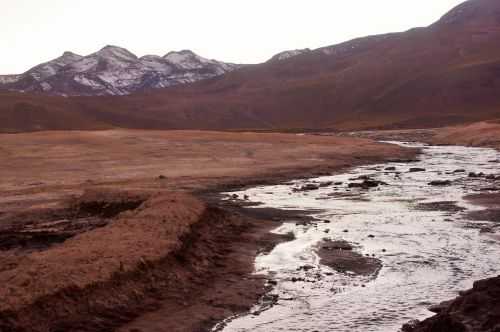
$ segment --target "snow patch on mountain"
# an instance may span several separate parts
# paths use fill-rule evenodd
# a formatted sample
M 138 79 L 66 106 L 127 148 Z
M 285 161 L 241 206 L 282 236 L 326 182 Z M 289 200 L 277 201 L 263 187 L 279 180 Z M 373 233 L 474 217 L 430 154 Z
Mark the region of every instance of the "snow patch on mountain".
M 304 49 L 302 49 L 290 50 L 279 53 L 274 56 L 269 60 L 271 61 L 280 61 L 288 59 L 302 54 L 311 52 L 312 51 L 308 48 Z
M 0 78 L 0 84 L 8 84 L 16 82 L 19 80 L 21 75 L 1 75 Z
M 61 69 L 70 64 L 83 58 L 82 56 L 75 54 L 71 52 L 65 52 L 62 56 L 57 58 L 53 60 L 39 65 L 29 70 L 26 74 L 33 78 L 34 80 L 38 81 L 42 81 L 48 78 L 57 74 Z
M 177 52 L 171 52 L 163 57 L 152 55 L 147 55 L 140 58 L 123 48 L 115 46 L 106 46 L 100 50 L 87 56 L 82 56 L 66 51 L 61 57 L 37 66 L 20 75 L 0 76 L 0 89 L 33 92 L 42 92 L 61 95 L 122 95 L 153 88 L 159 88 L 188 83 L 221 75 L 242 66 L 206 59 L 188 50 Z

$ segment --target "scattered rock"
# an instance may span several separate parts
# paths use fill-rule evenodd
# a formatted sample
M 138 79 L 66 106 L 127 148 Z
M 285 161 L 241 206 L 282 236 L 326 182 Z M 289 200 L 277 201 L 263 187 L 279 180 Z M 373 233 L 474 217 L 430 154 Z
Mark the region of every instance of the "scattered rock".
M 450 305 L 452 301 L 446 301 L 439 304 L 434 305 L 429 307 L 428 310 L 434 313 L 438 313 L 442 312 Z
M 479 178 L 484 176 L 484 173 L 480 172 L 482 173 L 478 173 L 470 172 L 468 175 L 469 178 Z
M 420 322 L 419 320 L 413 320 L 406 323 L 404 324 L 402 328 L 402 332 L 412 332 L 417 327 Z
M 496 187 L 483 187 L 485 188 L 481 188 L 480 191 L 500 191 L 500 188 Z
M 298 277 L 299 278 L 295 277 L 293 277 L 292 276 L 291 281 L 295 283 L 298 282 L 304 282 L 305 280 L 304 278 Z
M 307 272 L 308 271 L 314 269 L 315 267 L 311 265 L 305 265 L 300 267 L 299 266 L 298 270 L 302 270 Z
M 356 182 L 352 182 L 348 184 L 348 187 L 351 188 L 357 188 L 368 189 L 377 187 L 380 185 L 387 185 L 387 183 L 380 181 L 368 179 L 360 183 Z
M 324 240 L 325 244 L 322 248 L 322 249 L 327 250 L 353 250 L 353 249 L 352 245 L 345 241 L 333 241 L 326 239 Z
M 467 209 L 466 208 L 458 206 L 456 201 L 439 201 L 437 202 L 430 202 L 420 203 L 416 205 L 416 208 L 420 210 L 429 211 L 437 211 L 458 212 L 464 211 Z
M 295 192 L 299 192 L 310 191 L 317 190 L 321 187 L 319 185 L 312 183 L 308 183 L 299 188 L 294 188 L 293 191 Z
M 436 180 L 428 183 L 429 185 L 434 186 L 447 186 L 451 185 L 452 182 L 449 180 Z

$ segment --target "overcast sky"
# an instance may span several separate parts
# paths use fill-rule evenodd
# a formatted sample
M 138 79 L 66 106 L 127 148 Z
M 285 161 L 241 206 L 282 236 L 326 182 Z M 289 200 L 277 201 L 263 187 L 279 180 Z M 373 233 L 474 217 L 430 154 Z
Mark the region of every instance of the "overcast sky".
M 201 56 L 238 63 L 256 63 L 264 61 L 280 51 L 299 48 L 316 48 L 367 35 L 404 30 L 412 27 L 429 25 L 464 0 L 211 0 L 0 0 L 0 74 L 20 73 L 39 63 L 55 58 L 67 50 L 83 55 L 92 53 L 108 44 L 125 47 L 139 56 L 150 54 L 163 55 L 172 50 L 191 49 Z

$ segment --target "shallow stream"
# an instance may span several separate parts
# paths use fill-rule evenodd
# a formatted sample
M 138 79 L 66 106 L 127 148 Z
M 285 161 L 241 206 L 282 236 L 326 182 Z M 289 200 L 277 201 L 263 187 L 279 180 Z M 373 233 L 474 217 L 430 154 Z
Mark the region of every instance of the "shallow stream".
M 498 174 L 499 153 L 492 149 L 396 143 L 413 147 L 422 147 L 423 151 L 416 163 L 389 163 L 359 167 L 343 174 L 296 181 L 282 185 L 258 187 L 234 193 L 251 201 L 263 203 L 258 207 L 305 210 L 318 220 L 309 224 L 286 223 L 274 232 L 295 234 L 295 240 L 278 245 L 272 252 L 256 257 L 255 272 L 268 274 L 277 283 L 272 293 L 277 299 L 275 305 L 263 311 L 257 305 L 255 312 L 228 320 L 222 331 L 311 331 L 371 331 L 396 332 L 408 320 L 425 318 L 433 314 L 427 310 L 429 306 L 455 297 L 458 291 L 470 288 L 474 280 L 499 275 L 500 243 L 484 229 L 495 229 L 496 225 L 488 222 L 468 221 L 465 215 L 467 211 L 480 209 L 464 200 L 465 195 L 478 192 L 492 184 L 483 178 L 470 178 L 468 172 Z M 333 240 L 344 240 L 354 245 L 356 251 L 380 259 L 384 266 L 376 276 L 357 276 L 348 272 L 338 272 L 320 264 L 316 249 L 319 243 L 325 238 Z M 368 189 L 348 187 L 349 183 L 358 182 L 361 175 L 388 184 Z M 309 183 L 325 185 L 317 190 L 301 191 L 293 190 Z M 451 180 L 451 185 L 433 186 L 428 183 L 437 180 Z M 410 172 L 410 168 L 422 168 L 426 171 Z M 300 268 L 308 265 L 315 267 L 310 269 Z

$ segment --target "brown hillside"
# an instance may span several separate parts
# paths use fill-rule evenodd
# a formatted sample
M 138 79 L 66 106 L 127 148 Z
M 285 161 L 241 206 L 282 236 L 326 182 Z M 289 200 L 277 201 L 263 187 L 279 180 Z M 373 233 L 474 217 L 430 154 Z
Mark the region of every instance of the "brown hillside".
M 246 129 L 253 128 L 279 129 L 288 128 L 330 128 L 343 129 L 428 127 L 482 120 L 500 116 L 500 104 L 500 2 L 493 0 L 470 0 L 452 10 L 436 23 L 426 28 L 413 29 L 406 32 L 367 37 L 320 49 L 281 61 L 275 61 L 246 67 L 223 76 L 190 85 L 123 97 L 54 98 L 28 97 L 24 94 L 10 95 L 10 101 L 4 102 L 5 97 L 0 95 L 0 113 L 2 130 L 58 129 L 62 127 L 94 128 L 110 126 L 141 128 Z M 27 116 L 40 108 L 42 116 Z

